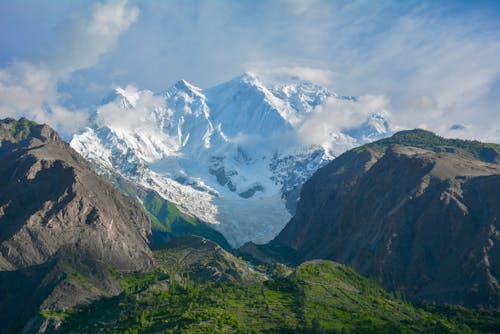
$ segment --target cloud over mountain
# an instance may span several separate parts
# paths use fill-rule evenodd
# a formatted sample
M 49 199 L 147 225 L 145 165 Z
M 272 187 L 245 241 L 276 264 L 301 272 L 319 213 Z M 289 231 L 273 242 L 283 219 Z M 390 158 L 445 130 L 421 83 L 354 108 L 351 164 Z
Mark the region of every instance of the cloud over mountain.
M 57 29 L 60 33 L 58 40 L 49 45 L 47 53 L 41 60 L 25 61 L 13 61 L 7 66 L 0 69 L 0 115 L 17 117 L 26 116 L 38 122 L 48 123 L 66 133 L 70 133 L 77 130 L 86 123 L 88 116 L 86 112 L 73 109 L 60 103 L 61 95 L 58 89 L 58 84 L 62 81 L 67 80 L 73 72 L 93 66 L 98 62 L 100 57 L 114 48 L 119 37 L 137 18 L 139 12 L 138 8 L 129 6 L 125 0 L 92 5 L 86 16 L 76 16 Z
M 314 0 L 241 2 L 237 1 L 191 2 L 176 0 L 165 2 L 146 0 L 138 2 L 113 1 L 105 3 L 76 2 L 65 6 L 46 4 L 43 8 L 34 1 L 25 6 L 0 4 L 0 11 L 15 18 L 0 22 L 0 29 L 11 33 L 0 32 L 0 37 L 8 42 L 0 54 L 1 82 L 5 98 L 0 110 L 2 114 L 34 116 L 68 132 L 85 122 L 86 113 L 76 113 L 66 117 L 68 110 L 86 110 L 97 104 L 113 87 L 130 85 L 159 92 L 183 77 L 203 88 L 210 87 L 248 70 L 256 72 L 263 81 L 292 76 L 314 82 L 345 95 L 364 96 L 379 96 L 387 102 L 385 109 L 391 112 L 394 122 L 404 128 L 424 127 L 440 134 L 493 141 L 499 141 L 500 66 L 497 60 L 500 49 L 500 32 L 498 4 L 489 1 L 457 2 L 388 1 L 384 2 L 362 1 L 351 2 Z M 41 20 L 34 20 L 26 13 L 26 8 L 40 11 Z M 43 44 L 14 42 L 31 40 L 33 33 Z M 25 103 L 38 105 L 37 111 L 27 111 Z M 465 125 L 461 130 L 449 130 L 455 122 Z M 46 82 L 32 86 L 43 77 Z

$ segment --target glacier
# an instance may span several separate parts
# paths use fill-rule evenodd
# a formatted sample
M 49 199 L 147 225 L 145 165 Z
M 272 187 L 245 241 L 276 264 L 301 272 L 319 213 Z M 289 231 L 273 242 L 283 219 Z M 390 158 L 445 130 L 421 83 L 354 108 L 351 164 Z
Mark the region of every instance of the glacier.
M 328 142 L 306 143 L 297 134 L 300 128 L 318 108 L 327 106 L 327 102 L 335 99 L 356 102 L 356 97 L 340 96 L 314 83 L 292 78 L 285 82 L 265 83 L 251 72 L 211 88 L 201 89 L 182 79 L 160 94 L 130 86 L 118 88 L 95 109 L 91 125 L 73 136 L 70 145 L 85 157 L 101 175 L 118 173 L 130 181 L 154 190 L 166 199 L 174 203 L 184 212 L 211 224 L 222 233 L 234 248 L 248 241 L 264 244 L 278 234 L 292 216 L 303 184 L 313 173 L 345 150 L 392 134 L 391 125 L 384 113 L 374 110 L 359 125 L 329 133 Z

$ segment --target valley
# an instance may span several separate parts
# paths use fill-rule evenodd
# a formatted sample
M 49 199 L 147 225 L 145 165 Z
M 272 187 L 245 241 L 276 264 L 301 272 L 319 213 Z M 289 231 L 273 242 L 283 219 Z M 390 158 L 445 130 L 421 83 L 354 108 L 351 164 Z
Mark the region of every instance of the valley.
M 224 236 L 208 223 L 184 213 L 153 190 L 131 180 L 110 169 L 104 180 L 91 170 L 92 160 L 88 163 L 49 127 L 23 119 L 0 120 L 2 182 L 1 209 L 0 259 L 1 331 L 7 333 L 145 333 L 247 332 L 342 333 L 495 333 L 500 329 L 497 287 L 498 236 L 496 222 L 498 205 L 499 145 L 443 138 L 422 130 L 402 131 L 392 136 L 348 151 L 318 170 L 302 189 L 295 216 L 275 239 L 266 244 L 245 243 L 242 248 L 233 248 Z M 380 194 L 384 188 L 387 195 L 371 198 L 370 193 Z M 440 266 L 433 266 L 435 256 L 441 258 Z M 389 226 L 391 233 L 382 233 Z
M 0 0 L 0 334 L 275 334 L 500 334 L 500 1 L 483 1 L 215 0 L 76 0 L 70 1 Z

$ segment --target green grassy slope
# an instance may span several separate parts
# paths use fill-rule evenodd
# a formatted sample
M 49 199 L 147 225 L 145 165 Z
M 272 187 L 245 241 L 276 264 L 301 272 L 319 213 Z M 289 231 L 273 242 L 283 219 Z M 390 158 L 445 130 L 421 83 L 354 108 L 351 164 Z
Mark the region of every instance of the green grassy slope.
M 190 234 L 204 237 L 217 243 L 227 250 L 231 248 L 229 244 L 222 234 L 211 227 L 207 224 L 202 222 L 194 217 L 183 214 L 174 204 L 167 201 L 154 192 L 150 191 L 142 198 L 142 202 L 149 214 L 152 221 L 153 237 L 152 247 L 157 248 L 162 244 L 176 236 L 186 235 Z
M 446 318 L 439 314 L 418 309 L 380 288 L 375 282 L 365 279 L 346 266 L 327 261 L 315 261 L 302 264 L 289 276 L 251 284 L 198 282 L 163 271 L 119 277 L 126 292 L 119 296 L 99 301 L 82 310 L 64 313 L 66 324 L 63 328 L 64 333 L 275 333 L 466 333 L 479 333 L 457 317 Z M 500 328 L 498 319 L 487 331 L 494 332 Z M 478 317 L 477 311 L 473 316 Z
M 207 223 L 203 222 L 196 218 L 183 213 L 172 203 L 166 200 L 154 191 L 136 186 L 120 177 L 116 177 L 112 181 L 121 191 L 130 196 L 139 199 L 141 203 L 147 212 L 152 222 L 152 238 L 151 247 L 156 250 L 167 242 L 178 236 L 189 235 L 194 235 L 206 238 L 215 242 L 228 251 L 231 247 L 228 242 L 222 234 L 214 229 Z

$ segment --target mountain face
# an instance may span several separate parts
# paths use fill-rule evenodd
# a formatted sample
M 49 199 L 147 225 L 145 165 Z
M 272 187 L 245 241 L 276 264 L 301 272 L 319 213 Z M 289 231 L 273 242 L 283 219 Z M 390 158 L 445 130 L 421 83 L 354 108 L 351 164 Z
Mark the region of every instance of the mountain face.
M 0 197 L 0 223 L 2 227 L 0 234 L 1 270 L 13 270 L 44 263 L 62 247 L 70 245 L 79 250 L 91 252 L 104 262 L 111 263 L 120 270 L 129 271 L 145 269 L 151 266 L 151 257 L 147 244 L 150 233 L 150 223 L 139 205 L 116 190 L 90 170 L 84 159 L 73 150 L 50 127 L 35 124 L 23 119 L 19 121 L 8 119 L 0 122 L 1 130 L 22 133 L 26 133 L 15 141 L 3 135 L 0 150 L 0 186 L 2 190 Z
M 150 221 L 138 203 L 120 192 L 96 175 L 88 166 L 85 160 L 66 143 L 49 126 L 36 124 L 25 119 L 0 119 L 0 290 L 3 299 L 0 305 L 0 332 L 8 331 L 25 322 L 41 309 L 48 310 L 57 310 L 86 303 L 101 296 L 117 295 L 121 289 L 110 273 L 110 267 L 119 272 L 128 272 L 153 268 L 153 258 L 148 246 L 151 230 Z
M 294 212 L 302 184 L 318 169 L 337 155 L 336 147 L 351 147 L 388 135 L 391 127 L 383 115 L 373 112 L 360 127 L 330 134 L 330 141 L 320 145 L 306 145 L 298 139 L 297 132 L 316 110 L 331 101 L 352 101 L 356 103 L 354 98 L 338 96 L 319 86 L 303 81 L 266 85 L 253 75 L 248 73 L 213 88 L 202 90 L 182 80 L 161 94 L 129 88 L 118 89 L 97 108 L 94 125 L 73 137 L 70 145 L 87 159 L 99 174 L 106 175 L 118 173 L 130 181 L 155 191 L 163 197 L 179 206 L 183 212 L 212 224 L 224 235 L 232 246 L 238 246 L 249 240 L 261 243 L 268 241 L 278 234 Z
M 151 221 L 151 236 L 149 245 L 151 249 L 161 248 L 164 244 L 177 237 L 189 235 L 193 235 L 206 238 L 216 243 L 228 251 L 231 247 L 223 235 L 218 231 L 213 228 L 213 224 L 206 223 L 192 216 L 186 214 L 180 211 L 177 206 L 165 199 L 153 190 L 127 180 L 115 172 L 112 176 L 107 175 L 106 179 L 112 183 L 118 189 L 129 196 L 136 199 L 140 202 L 147 213 Z
M 360 273 L 374 277 L 386 288 L 399 291 L 412 300 L 420 301 L 424 300 L 473 306 L 496 306 L 500 305 L 500 190 L 500 146 L 470 141 L 444 139 L 422 129 L 397 133 L 392 137 L 348 151 L 318 171 L 303 187 L 296 215 L 271 244 L 292 247 L 302 260 L 317 258 L 330 259 L 353 266 Z

